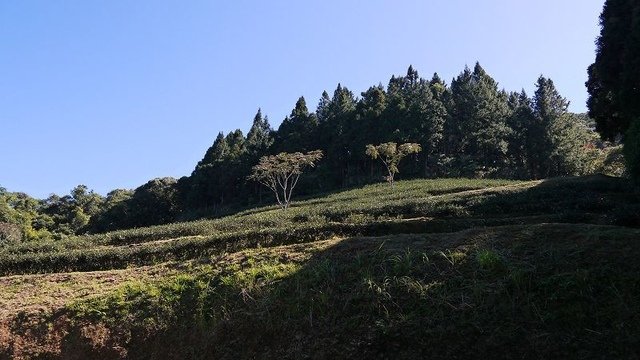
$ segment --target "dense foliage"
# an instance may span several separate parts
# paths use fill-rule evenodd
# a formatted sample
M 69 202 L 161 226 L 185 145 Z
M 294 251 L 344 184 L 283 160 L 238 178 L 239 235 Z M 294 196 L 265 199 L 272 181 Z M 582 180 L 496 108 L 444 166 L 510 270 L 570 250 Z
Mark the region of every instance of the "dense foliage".
M 640 3 L 636 0 L 606 0 L 600 19 L 601 31 L 596 43 L 596 61 L 588 68 L 589 78 L 586 84 L 590 95 L 588 101 L 589 115 L 596 120 L 597 129 L 604 138 L 612 140 L 620 137 L 624 138 L 626 158 L 630 174 L 640 181 L 640 123 L 640 89 L 638 85 L 640 81 Z
M 18 241 L 24 238 L 26 240 L 35 240 L 48 237 L 51 234 L 46 230 L 46 225 L 52 222 L 50 218 L 42 213 L 42 204 L 38 200 L 34 199 L 23 193 L 15 193 L 9 192 L 0 186 L 0 223 L 2 227 L 0 238 L 1 236 L 6 242 L 10 239 L 13 241 Z M 21 231 L 19 236 L 15 234 L 17 228 Z

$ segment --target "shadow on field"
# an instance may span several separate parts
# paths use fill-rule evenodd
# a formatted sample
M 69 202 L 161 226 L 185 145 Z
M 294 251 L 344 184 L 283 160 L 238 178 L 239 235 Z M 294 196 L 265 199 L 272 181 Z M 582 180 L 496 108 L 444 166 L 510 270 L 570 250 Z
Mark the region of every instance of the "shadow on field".
M 475 216 L 499 215 L 510 217 L 542 215 L 549 216 L 550 221 L 565 223 L 585 223 L 640 227 L 640 193 L 634 190 L 630 182 L 626 179 L 611 177 L 603 175 L 592 175 L 583 177 L 553 178 L 542 181 L 539 185 L 527 189 L 512 192 L 492 194 L 469 206 L 469 212 Z
M 125 296 L 129 305 L 127 312 L 112 303 L 92 310 L 103 314 L 102 321 L 89 317 L 66 336 L 62 354 L 78 354 L 79 344 L 94 344 L 87 354 L 96 359 L 96 344 L 125 349 L 130 359 L 164 358 L 183 359 L 288 358 L 406 358 L 634 358 L 638 356 L 640 333 L 640 294 L 639 231 L 626 228 L 563 224 L 541 224 L 537 225 L 468 230 L 453 234 L 413 235 L 394 235 L 377 238 L 358 237 L 324 243 L 306 257 L 307 246 L 295 245 L 238 255 L 220 272 L 209 273 L 189 280 L 182 278 L 146 291 L 133 290 Z M 101 334 L 113 342 L 99 343 L 95 338 Z
M 528 358 L 639 358 L 640 340 L 640 230 L 629 228 L 639 226 L 640 198 L 625 180 L 601 176 L 550 179 L 530 188 L 507 187 L 452 197 L 441 208 L 419 204 L 392 210 L 412 218 L 394 218 L 369 224 L 328 223 L 325 228 L 296 229 L 261 238 L 247 235 L 214 251 L 201 239 L 194 239 L 192 245 L 170 248 L 178 261 L 184 247 L 184 259 L 202 259 L 193 268 L 158 283 L 130 285 L 45 318 L 17 317 L 9 327 L 13 341 L 0 358 L 73 359 L 128 359 L 345 358 Z M 317 241 L 342 234 L 343 240 Z M 0 345 L 7 339 L 0 326 Z

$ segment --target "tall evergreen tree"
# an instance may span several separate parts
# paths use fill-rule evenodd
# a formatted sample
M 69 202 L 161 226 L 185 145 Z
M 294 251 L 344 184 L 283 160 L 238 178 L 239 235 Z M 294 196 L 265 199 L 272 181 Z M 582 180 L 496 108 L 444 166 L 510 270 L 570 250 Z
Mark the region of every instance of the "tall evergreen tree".
M 532 151 L 539 156 L 539 171 L 533 175 L 536 177 L 543 177 L 579 174 L 583 162 L 584 148 L 588 140 L 588 131 L 585 124 L 568 112 L 569 102 L 559 94 L 552 80 L 540 76 L 537 82 L 534 97 L 534 113 L 537 122 L 544 130 L 542 136 L 537 140 L 538 146 Z
M 405 93 L 405 77 L 396 77 L 394 74 L 390 79 L 388 84 L 386 93 L 387 101 L 387 108 L 386 106 L 381 128 L 383 135 L 383 141 L 387 142 L 391 141 L 396 142 L 406 142 L 406 139 L 402 136 L 407 125 L 407 107 Z M 413 73 L 413 68 L 409 69 Z
M 226 135 L 225 141 L 227 144 L 229 149 L 225 160 L 235 162 L 242 161 L 243 157 L 247 151 L 245 138 L 242 131 L 239 129 L 235 130 Z
M 403 142 L 418 142 L 424 151 L 414 155 L 413 165 L 408 172 L 415 175 L 420 174 L 427 176 L 433 176 L 436 165 L 436 154 L 440 151 L 447 111 L 440 98 L 443 94 L 444 84 L 436 77 L 433 82 L 422 79 L 415 68 L 410 66 L 405 77 L 393 77 L 389 84 L 389 106 L 386 112 L 386 120 L 388 125 L 394 125 L 389 130 L 392 135 L 393 140 Z
M 596 60 L 588 69 L 589 78 L 586 84 L 590 96 L 587 102 L 590 116 L 596 120 L 596 127 L 598 131 L 604 138 L 612 140 L 623 134 L 625 157 L 630 174 L 640 183 L 640 100 L 640 24 L 640 2 L 636 0 L 606 0 L 600 19 L 601 31 L 596 43 Z
M 362 121 L 362 127 L 364 127 L 365 133 L 369 133 L 368 137 L 374 140 L 381 138 L 380 124 L 381 118 L 387 106 L 387 97 L 386 92 L 382 84 L 371 87 L 364 92 L 362 92 L 360 100 L 357 104 L 357 116 L 370 121 Z M 373 143 L 379 143 L 372 140 Z
M 196 169 L 206 165 L 210 165 L 224 160 L 228 154 L 229 148 L 223 132 L 219 132 L 213 144 L 206 152 L 202 160 L 197 163 Z
M 408 69 L 407 70 L 407 74 L 404 80 L 405 89 L 417 86 L 421 80 L 419 76 L 418 71 L 414 69 L 412 65 L 409 65 Z
M 386 137 L 383 126 L 383 119 L 387 106 L 387 99 L 386 92 L 382 84 L 370 87 L 367 91 L 361 93 L 361 97 L 357 104 L 355 113 L 354 124 L 359 130 L 353 133 L 352 147 L 355 149 L 362 149 L 368 144 L 377 143 L 381 143 Z M 355 155 L 360 163 L 364 171 L 363 175 L 367 175 L 368 181 L 373 178 L 376 167 L 374 161 L 360 152 L 356 151 Z
M 243 152 L 244 146 L 244 139 L 241 131 L 237 130 L 230 133 L 225 137 L 221 131 L 213 144 L 207 151 L 203 159 L 198 164 L 192 174 L 186 187 L 185 201 L 190 207 L 197 208 L 215 208 L 225 203 L 225 198 L 229 199 L 229 191 L 236 185 L 234 177 L 235 171 L 238 167 L 240 158 Z
M 339 83 L 334 91 L 333 96 L 325 107 L 317 109 L 322 112 L 323 121 L 321 125 L 321 130 L 328 138 L 325 140 L 332 141 L 339 141 L 346 135 L 347 129 L 350 125 L 350 121 L 356 107 L 356 101 L 352 92 L 340 84 Z
M 531 177 L 540 166 L 539 154 L 536 149 L 544 135 L 544 130 L 536 120 L 533 111 L 532 101 L 523 89 L 520 93 L 514 92 L 510 94 L 508 103 L 510 112 L 507 122 L 512 131 L 508 139 L 509 146 L 508 151 L 510 162 L 508 170 L 504 172 L 504 176 L 524 179 Z
M 506 93 L 498 90 L 497 82 L 487 74 L 477 62 L 472 73 L 468 67 L 453 81 L 451 86 L 453 107 L 452 112 L 454 123 L 448 130 L 453 132 L 449 134 L 450 150 L 454 154 L 466 154 L 465 175 L 484 175 L 494 173 L 506 165 L 507 159 L 508 144 L 507 140 L 511 130 L 507 127 L 506 119 L 508 114 L 507 97 Z
M 352 148 L 352 140 L 357 127 L 353 121 L 355 115 L 356 101 L 352 92 L 348 89 L 340 84 L 338 84 L 328 105 L 324 114 L 325 118 L 320 125 L 320 137 L 321 141 L 318 148 L 325 150 L 327 154 L 327 159 L 321 169 L 328 169 L 333 183 L 341 183 L 350 176 L 350 171 L 353 167 L 353 156 L 355 153 Z
M 632 120 L 640 116 L 640 89 L 638 85 L 640 81 L 640 3 L 636 0 L 606 0 L 600 19 L 601 31 L 596 43 L 596 61 L 588 68 L 589 78 L 586 84 L 590 96 L 587 102 L 590 116 L 596 120 L 597 129 L 606 139 L 612 139 L 619 134 L 624 134 Z
M 246 142 L 247 150 L 252 157 L 261 156 L 265 154 L 273 142 L 273 132 L 266 116 L 263 119 L 261 109 L 258 109 L 253 121 L 252 126 L 248 132 Z
M 275 147 L 277 152 L 293 152 L 314 150 L 316 145 L 316 134 L 318 126 L 318 120 L 315 114 L 310 114 L 307 107 L 304 97 L 300 97 L 297 101 L 295 106 L 290 115 L 285 118 L 278 129 L 276 136 L 276 142 Z
M 429 82 L 421 80 L 415 90 L 410 93 L 409 105 L 408 110 L 412 126 L 416 134 L 409 133 L 409 137 L 413 138 L 420 143 L 422 150 L 421 156 L 423 163 L 423 176 L 433 176 L 437 169 L 436 157 L 442 147 L 441 143 L 444 137 L 444 125 L 447 118 L 447 111 L 444 103 L 440 100 L 442 88 L 440 82 Z
M 433 96 L 432 110 L 431 111 L 432 115 L 435 119 L 434 122 L 438 124 L 433 133 L 437 140 L 432 145 L 432 149 L 427 151 L 443 153 L 445 152 L 444 139 L 445 141 L 445 126 L 450 116 L 449 111 L 447 106 L 451 96 L 450 91 L 445 82 L 441 79 L 437 73 L 434 73 L 431 80 L 429 82 L 429 87 Z
M 567 114 L 569 104 L 564 98 L 560 96 L 551 80 L 540 76 L 537 81 L 533 100 L 534 102 L 534 109 L 535 121 L 533 130 L 536 131 L 537 139 L 533 139 L 535 144 L 531 150 L 532 154 L 533 172 L 533 178 L 544 178 L 549 176 L 556 175 L 559 171 L 557 161 L 559 159 L 555 156 L 556 164 L 551 163 L 554 152 L 555 143 L 562 140 L 554 133 L 559 127 L 554 125 L 562 120 L 560 119 Z
M 427 129 L 423 125 L 432 97 L 428 85 L 424 80 L 420 78 L 418 73 L 411 64 L 408 69 L 405 77 L 398 78 L 399 89 L 395 93 L 396 97 L 394 98 L 398 103 L 397 111 L 398 111 L 399 132 L 396 136 L 401 140 L 407 142 L 415 142 L 422 138 Z
M 325 89 L 322 94 L 317 107 L 316 112 L 316 113 L 319 123 L 323 123 L 326 122 L 326 121 L 329 116 L 330 109 L 331 99 L 329 95 Z
M 344 87 L 339 83 L 336 88 L 334 92 L 333 96 L 329 105 L 330 113 L 330 117 L 339 118 L 343 117 L 348 115 L 355 110 L 356 105 L 356 101 L 352 92 L 348 88 Z

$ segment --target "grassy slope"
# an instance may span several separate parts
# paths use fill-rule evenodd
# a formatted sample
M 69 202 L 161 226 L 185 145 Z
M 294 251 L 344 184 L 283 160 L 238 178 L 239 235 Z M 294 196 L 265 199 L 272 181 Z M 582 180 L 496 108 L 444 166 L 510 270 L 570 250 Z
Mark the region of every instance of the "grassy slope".
M 639 198 L 622 179 L 590 177 L 522 183 L 478 180 L 426 180 L 401 182 L 393 193 L 381 184 L 300 202 L 286 214 L 273 208 L 257 209 L 221 219 L 148 228 L 78 238 L 62 243 L 16 245 L 0 249 L 0 270 L 10 276 L 0 277 L 0 357 L 185 358 L 236 358 L 239 353 L 248 358 L 423 357 L 449 358 L 475 356 L 540 358 L 557 357 L 587 358 L 638 357 L 640 274 L 640 230 L 619 225 L 638 225 Z M 101 272 L 58 273 L 67 270 L 97 270 Z

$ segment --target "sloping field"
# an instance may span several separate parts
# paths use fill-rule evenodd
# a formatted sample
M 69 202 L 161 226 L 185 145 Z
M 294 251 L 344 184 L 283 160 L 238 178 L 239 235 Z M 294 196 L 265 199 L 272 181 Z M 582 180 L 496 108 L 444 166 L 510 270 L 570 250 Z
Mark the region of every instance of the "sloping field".
M 623 179 L 595 176 L 525 182 L 455 179 L 400 181 L 393 190 L 382 184 L 301 201 L 285 212 L 273 207 L 253 209 L 229 217 L 79 237 L 63 242 L 15 244 L 0 249 L 0 358 L 106 358 L 202 358 L 620 358 L 638 358 L 640 346 L 640 242 L 640 197 Z

